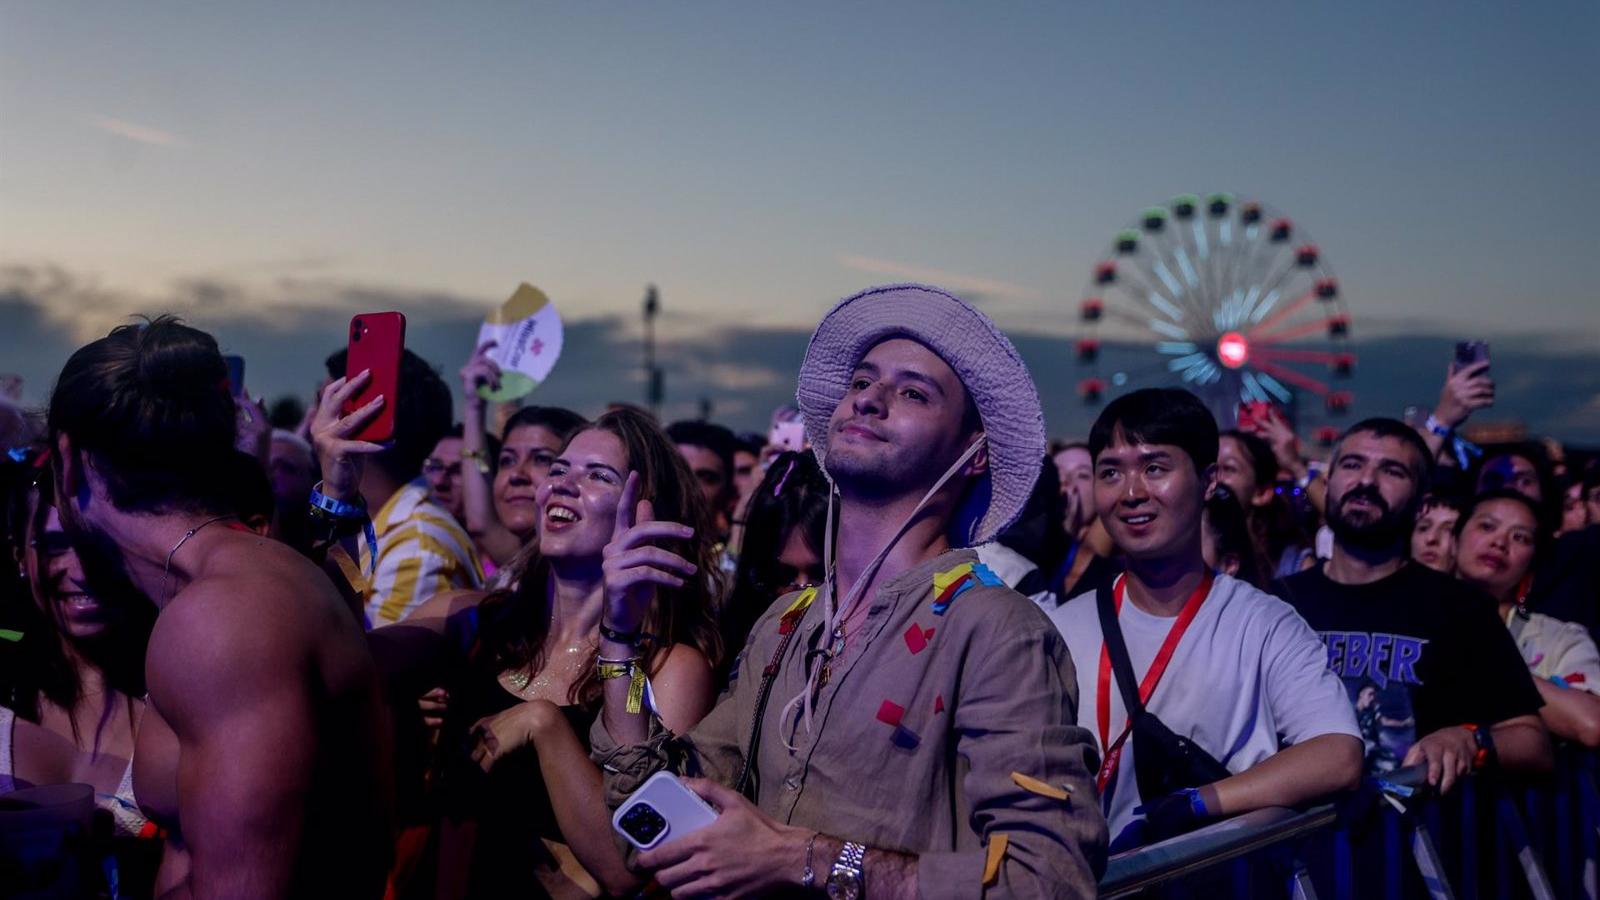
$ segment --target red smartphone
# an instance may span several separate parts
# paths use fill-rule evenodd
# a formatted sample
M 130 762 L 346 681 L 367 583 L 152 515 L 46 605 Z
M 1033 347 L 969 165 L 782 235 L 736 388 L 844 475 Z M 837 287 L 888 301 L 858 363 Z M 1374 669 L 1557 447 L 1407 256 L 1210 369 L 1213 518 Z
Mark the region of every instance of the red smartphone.
M 1237 408 L 1236 417 L 1238 430 L 1248 432 L 1254 432 L 1260 423 L 1266 422 L 1271 413 L 1271 407 L 1269 403 L 1257 401 L 1240 402 Z
M 343 406 L 343 414 L 348 415 L 381 394 L 386 400 L 375 417 L 354 435 L 352 439 L 379 443 L 393 440 L 397 394 L 404 346 L 406 319 L 401 312 L 379 312 L 355 315 L 350 321 L 346 376 L 353 377 L 368 369 L 372 375 L 365 388 Z

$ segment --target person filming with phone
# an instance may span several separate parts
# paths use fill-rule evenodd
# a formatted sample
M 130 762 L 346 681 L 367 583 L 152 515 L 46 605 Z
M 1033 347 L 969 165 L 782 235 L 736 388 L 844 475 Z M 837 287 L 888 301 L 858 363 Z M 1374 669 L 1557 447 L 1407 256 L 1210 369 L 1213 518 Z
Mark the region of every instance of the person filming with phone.
M 449 513 L 430 498 L 427 483 L 420 478 L 424 461 L 452 425 L 452 400 L 450 390 L 429 363 L 403 347 L 403 316 L 395 326 L 383 327 L 393 312 L 359 315 L 351 321 L 350 347 L 328 359 L 329 374 L 346 373 L 325 386 L 311 420 L 311 433 L 323 478 L 311 495 L 313 539 L 325 544 L 340 539 L 356 541 L 357 552 L 347 554 L 344 575 L 358 594 L 368 628 L 400 621 L 433 595 L 452 589 L 475 589 L 482 586 L 482 570 L 473 541 Z
M 756 623 L 729 691 L 705 719 L 686 734 L 672 735 L 656 719 L 635 678 L 608 679 L 602 715 L 592 731 L 594 757 L 606 771 L 606 801 L 616 809 L 655 775 L 640 797 L 656 795 L 664 769 L 691 776 L 682 783 L 717 814 L 708 822 L 689 797 L 619 809 L 618 828 L 641 851 L 635 861 L 676 896 L 760 896 L 825 887 L 831 898 L 1091 896 L 1104 860 L 1106 826 L 1093 797 L 1091 736 L 1076 724 L 1077 690 L 1065 642 L 1033 603 L 1007 588 L 967 548 L 989 540 L 1018 516 L 1030 493 L 1046 448 L 1041 409 L 1031 376 L 1010 343 L 982 313 L 944 291 L 915 284 L 870 289 L 838 303 L 815 331 L 801 367 L 797 396 L 811 444 L 834 490 L 822 585 L 787 595 Z M 682 536 L 683 525 L 655 520 L 649 504 L 636 502 L 637 475 L 623 489 L 604 565 L 606 594 L 600 649 L 601 663 L 636 673 L 652 594 L 704 575 L 657 542 Z
M 1431 461 L 1452 459 L 1465 470 L 1469 460 L 1455 458 L 1455 449 L 1462 446 L 1456 434 L 1474 412 L 1492 406 L 1495 399 L 1495 383 L 1490 373 L 1489 345 L 1481 341 L 1463 341 L 1456 345 L 1454 359 L 1448 367 L 1437 405 L 1421 426 L 1417 430 L 1431 453 Z

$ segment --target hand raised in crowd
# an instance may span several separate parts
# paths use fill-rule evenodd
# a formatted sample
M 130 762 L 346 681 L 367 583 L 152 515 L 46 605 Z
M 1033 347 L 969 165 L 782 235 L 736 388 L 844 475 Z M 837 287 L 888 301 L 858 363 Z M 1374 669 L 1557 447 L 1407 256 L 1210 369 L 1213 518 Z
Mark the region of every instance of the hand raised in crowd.
M 449 701 L 449 693 L 444 687 L 436 687 L 422 695 L 417 702 L 421 715 L 423 724 L 427 729 L 436 731 L 442 727 L 444 716 L 448 713 Z
M 236 404 L 236 418 L 237 426 L 235 448 L 258 459 L 265 465 L 269 460 L 272 428 L 266 408 L 260 400 L 251 397 L 247 392 L 243 392 Z
M 784 886 L 796 886 L 805 864 L 805 846 L 814 833 L 807 829 L 783 825 L 761 812 L 744 796 L 711 780 L 685 777 L 682 783 L 719 811 L 718 818 L 708 826 L 639 855 L 638 865 L 653 872 L 658 882 L 676 897 L 738 897 L 763 896 Z M 837 841 L 825 848 L 820 840 L 813 848 L 812 864 L 821 882 L 838 847 Z
M 633 632 L 640 628 L 657 586 L 682 587 L 686 578 L 697 575 L 697 567 L 687 559 L 671 551 L 655 545 L 655 541 L 672 539 L 687 540 L 695 534 L 693 527 L 678 523 L 654 520 L 652 503 L 647 500 L 637 500 L 639 477 L 637 472 L 630 472 L 619 497 L 611 542 L 604 548 L 602 565 L 605 588 L 605 623 L 618 631 Z
M 328 383 L 321 395 L 311 425 L 311 439 L 319 461 L 323 478 L 322 493 L 330 498 L 348 501 L 358 494 L 365 456 L 385 449 L 377 443 L 350 439 L 383 407 L 386 398 L 381 395 L 347 415 L 339 414 L 345 403 L 359 394 L 371 378 L 370 371 L 364 371 L 351 378 L 340 378 Z
M 1495 384 L 1489 373 L 1490 362 L 1486 360 L 1458 370 L 1453 364 L 1449 369 L 1437 404 L 1433 412 L 1434 418 L 1441 424 L 1449 428 L 1458 428 L 1473 412 L 1493 405 L 1495 396 Z
M 564 719 L 560 710 L 553 702 L 543 699 L 536 699 L 518 704 L 497 714 L 483 718 L 474 725 L 469 734 L 472 741 L 471 759 L 487 773 L 498 761 L 519 748 L 533 743 L 539 732 Z
M 490 352 L 497 346 L 497 342 L 491 340 L 479 346 L 460 370 L 460 375 L 463 394 L 469 406 L 486 402 L 478 393 L 479 386 L 488 385 L 492 391 L 499 389 L 501 380 L 501 369 L 497 362 L 491 357 Z
M 1472 770 L 1474 759 L 1478 751 L 1477 743 L 1472 733 L 1464 727 L 1452 726 L 1435 731 L 1413 744 L 1402 762 L 1402 767 L 1426 763 L 1427 769 L 1427 783 L 1436 787 L 1440 794 L 1448 793 L 1457 781 Z
M 1307 466 L 1303 457 L 1301 443 L 1292 426 L 1276 407 L 1269 407 L 1265 414 L 1252 419 L 1248 430 L 1265 440 L 1272 449 L 1280 468 L 1297 478 L 1305 477 Z

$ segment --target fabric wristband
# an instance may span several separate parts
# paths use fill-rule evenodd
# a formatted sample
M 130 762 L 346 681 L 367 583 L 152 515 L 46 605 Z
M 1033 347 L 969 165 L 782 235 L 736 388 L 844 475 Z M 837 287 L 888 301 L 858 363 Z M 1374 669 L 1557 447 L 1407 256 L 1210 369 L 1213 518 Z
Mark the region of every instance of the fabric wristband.
M 626 713 L 638 713 L 642 711 L 646 680 L 644 670 L 638 657 L 625 659 L 597 659 L 596 670 L 598 677 L 602 680 L 609 680 L 617 678 L 628 677 L 630 681 L 625 706 Z
M 336 519 L 352 522 L 362 521 L 362 528 L 369 551 L 369 574 L 375 573 L 378 550 L 375 529 L 364 505 L 351 503 L 327 496 L 320 491 L 323 483 L 319 482 L 311 489 L 309 501 L 312 507 L 319 510 Z
M 1454 429 L 1441 423 L 1431 412 L 1424 423 L 1424 428 L 1433 435 L 1441 438 L 1449 444 L 1461 470 L 1469 469 L 1472 460 L 1482 456 L 1483 452 L 1480 447 L 1456 435 Z
M 481 474 L 488 475 L 492 473 L 492 468 L 488 460 L 487 451 L 482 449 L 470 450 L 462 448 L 459 453 L 460 459 L 472 462 Z

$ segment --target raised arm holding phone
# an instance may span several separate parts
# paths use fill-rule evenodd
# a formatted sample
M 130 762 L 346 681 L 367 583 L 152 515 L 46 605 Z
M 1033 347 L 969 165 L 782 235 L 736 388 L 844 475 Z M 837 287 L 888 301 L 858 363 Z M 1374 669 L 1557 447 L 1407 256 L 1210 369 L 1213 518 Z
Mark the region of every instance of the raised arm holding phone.
M 1433 462 L 1452 457 L 1448 452 L 1459 430 L 1474 412 L 1492 406 L 1495 399 L 1495 384 L 1490 372 L 1489 344 L 1481 341 L 1464 341 L 1457 344 L 1454 358 L 1448 368 L 1438 401 L 1432 413 L 1417 430 L 1431 453 Z

